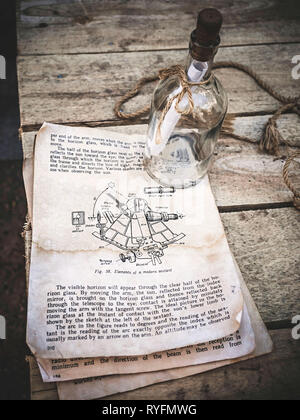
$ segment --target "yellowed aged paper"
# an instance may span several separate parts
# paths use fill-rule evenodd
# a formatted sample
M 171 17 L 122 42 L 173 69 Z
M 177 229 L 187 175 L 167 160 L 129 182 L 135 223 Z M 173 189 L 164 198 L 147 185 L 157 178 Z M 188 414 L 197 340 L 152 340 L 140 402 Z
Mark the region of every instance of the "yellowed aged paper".
M 59 398 L 63 400 L 87 400 L 100 398 L 119 393 L 128 391 L 158 383 L 181 378 L 201 373 L 244 360 L 260 356 L 271 352 L 273 347 L 272 341 L 243 279 L 240 273 L 241 279 L 241 283 L 245 300 L 249 313 L 255 336 L 256 347 L 252 354 L 237 359 L 214 362 L 200 365 L 184 367 L 175 369 L 164 370 L 156 372 L 143 373 L 128 375 L 124 375 L 102 376 L 57 383 Z
M 254 336 L 248 314 L 247 307 L 244 307 L 242 322 L 238 332 L 231 335 L 212 342 L 164 352 L 156 353 L 144 356 L 104 357 L 85 359 L 56 359 L 58 360 L 37 359 L 44 382 L 68 380 L 88 377 L 92 376 L 143 372 L 147 372 L 202 363 L 206 363 L 212 361 L 237 358 L 250 353 L 254 350 L 255 344 Z M 32 203 L 33 166 L 33 161 L 26 156 L 25 162 L 29 163 L 24 168 L 24 181 L 28 203 Z M 31 208 L 28 214 L 32 213 Z
M 243 300 L 238 277 L 207 177 L 193 188 L 172 191 L 161 188 L 144 173 L 142 166 L 144 138 L 140 136 L 127 136 L 96 129 L 66 127 L 45 123 L 37 136 L 34 159 L 33 219 L 33 235 L 30 274 L 27 341 L 34 355 L 41 358 L 58 359 L 85 357 L 137 356 L 206 342 L 228 336 L 238 330 L 242 318 Z
M 85 359 L 56 359 L 58 360 L 37 359 L 44 382 L 68 380 L 101 375 L 121 374 L 153 371 L 203 363 L 207 363 L 212 361 L 237 358 L 250 353 L 254 350 L 255 344 L 254 334 L 251 325 L 246 305 L 243 312 L 243 317 L 239 331 L 231 335 L 209 343 L 205 343 L 184 348 L 142 356 L 104 357 Z M 28 203 L 32 203 L 33 166 L 32 153 L 28 162 L 28 156 L 24 157 L 28 164 L 24 168 L 24 181 Z M 32 211 L 29 207 L 29 215 Z
M 108 358 L 104 357 L 85 359 L 59 359 L 53 360 L 37 358 L 42 377 L 44 382 L 55 382 L 97 376 L 146 372 L 150 372 L 178 367 L 208 363 L 214 361 L 238 358 L 253 352 L 255 348 L 255 339 L 246 305 L 243 311 L 243 317 L 239 331 L 229 336 L 211 342 L 142 356 L 128 356 L 112 357 Z

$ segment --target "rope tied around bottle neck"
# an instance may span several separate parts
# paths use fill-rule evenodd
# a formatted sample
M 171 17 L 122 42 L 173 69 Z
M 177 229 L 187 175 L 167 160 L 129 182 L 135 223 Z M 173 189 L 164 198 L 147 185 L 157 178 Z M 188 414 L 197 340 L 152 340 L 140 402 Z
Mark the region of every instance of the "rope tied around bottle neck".
M 187 77 L 185 69 L 180 65 L 175 65 L 169 68 L 161 69 L 158 73 L 158 78 L 161 80 L 165 80 L 172 76 L 178 76 L 182 89 L 175 95 L 170 98 L 167 103 L 162 112 L 162 115 L 165 116 L 173 102 L 176 101 L 175 106 L 176 111 L 180 114 L 184 115 L 188 115 L 193 114 L 194 106 L 191 89 L 192 86 L 197 86 L 204 85 L 210 82 L 212 75 L 211 75 L 205 80 L 198 82 L 190 82 Z M 179 104 L 183 98 L 185 94 L 187 94 L 188 100 L 188 106 L 184 109 L 179 109 Z M 160 119 L 163 120 L 162 116 Z
M 175 101 L 175 109 L 177 113 L 185 116 L 193 114 L 194 109 L 194 105 L 191 88 L 193 86 L 199 86 L 208 84 L 211 80 L 212 74 L 206 79 L 199 82 L 192 82 L 188 80 L 186 72 L 183 66 L 179 65 L 175 65 L 169 68 L 162 69 L 158 72 L 158 76 L 160 80 L 165 80 L 170 77 L 174 76 L 178 77 L 181 86 L 181 90 L 175 95 L 170 98 L 167 102 L 161 113 L 158 125 L 156 138 L 155 140 L 156 144 L 160 144 L 162 139 L 161 138 L 161 126 L 164 119 L 170 108 Z M 188 101 L 188 106 L 180 109 L 179 105 L 181 101 L 186 94 Z
M 175 75 L 179 78 L 182 89 L 179 93 L 170 98 L 163 109 L 160 118 L 158 129 L 159 136 L 156 142 L 160 143 L 160 130 L 163 119 L 174 101 L 176 99 L 175 108 L 178 113 L 185 116 L 193 114 L 194 106 L 191 89 L 192 85 L 204 85 L 210 82 L 212 75 L 206 80 L 199 82 L 192 82 L 188 81 L 185 69 L 180 65 L 175 65 L 171 67 L 159 70 L 158 74 L 140 79 L 134 88 L 125 93 L 115 105 L 114 109 L 115 115 L 122 119 L 135 119 L 146 115 L 150 110 L 150 105 L 146 106 L 141 109 L 131 113 L 126 113 L 121 110 L 122 105 L 132 98 L 138 95 L 144 85 L 159 80 L 164 80 L 169 77 Z M 287 146 L 292 146 L 289 142 L 281 136 L 277 126 L 277 121 L 280 116 L 289 111 L 300 115 L 300 96 L 295 97 L 285 96 L 275 90 L 270 84 L 265 81 L 250 67 L 237 62 L 229 61 L 221 61 L 213 63 L 213 69 L 226 68 L 233 68 L 241 71 L 247 74 L 264 90 L 271 96 L 276 99 L 282 104 L 272 116 L 268 119 L 259 142 L 259 149 L 280 158 L 280 151 L 279 147 L 282 143 Z M 283 180 L 294 195 L 294 205 L 300 211 L 300 193 L 291 182 L 288 173 L 288 168 L 290 164 L 295 158 L 300 156 L 300 152 L 296 152 L 287 157 L 283 170 Z M 226 118 L 221 131 L 223 135 L 230 136 L 236 139 L 252 143 L 257 143 L 257 140 L 246 136 L 235 134 L 232 128 L 223 128 L 226 123 Z M 185 94 L 187 94 L 188 100 L 188 107 L 182 110 L 179 105 Z M 300 147 L 293 144 L 294 147 Z

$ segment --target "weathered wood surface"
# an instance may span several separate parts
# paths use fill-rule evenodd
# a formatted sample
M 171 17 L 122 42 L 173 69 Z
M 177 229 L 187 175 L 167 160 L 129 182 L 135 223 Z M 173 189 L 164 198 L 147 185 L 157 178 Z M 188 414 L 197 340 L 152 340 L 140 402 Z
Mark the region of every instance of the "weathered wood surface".
M 85 122 L 95 123 L 128 133 L 141 133 L 145 131 L 145 125 L 117 127 L 128 123 L 116 119 L 112 106 L 140 77 L 155 73 L 158 69 L 185 61 L 189 34 L 194 27 L 199 4 L 198 0 L 151 1 L 151 7 L 143 0 L 81 0 L 21 0 L 18 27 L 18 64 L 21 119 L 24 143 L 29 154 L 33 138 L 33 132 L 45 121 L 75 125 Z M 210 179 L 230 246 L 237 260 L 248 287 L 265 322 L 270 322 L 272 326 L 285 325 L 293 315 L 300 313 L 299 252 L 299 213 L 293 208 L 287 208 L 291 202 L 291 194 L 282 181 L 281 172 L 283 162 L 265 154 L 258 153 L 257 146 L 221 137 L 215 154 Z M 222 45 L 216 59 L 237 61 L 249 65 L 283 94 L 295 96 L 299 94 L 299 81 L 292 78 L 292 57 L 300 53 L 300 2 L 293 0 L 282 2 L 278 0 L 249 2 L 245 0 L 230 2 L 215 0 L 214 6 L 220 8 L 224 15 L 224 26 L 222 32 Z M 277 330 L 271 332 L 275 345 L 275 352 L 267 356 L 192 377 L 157 385 L 118 395 L 119 399 L 188 399 L 299 398 L 299 342 L 291 339 L 289 330 Z M 234 126 L 235 132 L 259 139 L 268 115 L 278 108 L 278 102 L 265 93 L 246 75 L 230 68 L 215 71 L 226 88 L 229 98 L 229 111 L 237 116 Z M 42 383 L 35 361 L 31 360 L 32 399 L 57 399 L 56 385 Z M 298 119 L 293 115 L 286 115 L 279 120 L 279 129 L 285 138 L 299 142 Z M 149 102 L 153 84 L 124 108 L 130 112 Z
M 197 0 L 182 0 L 168 1 L 154 0 L 150 2 L 138 0 L 125 1 L 121 0 L 92 1 L 88 0 L 62 0 L 58 1 L 38 0 L 21 0 L 20 5 L 18 32 L 18 46 L 20 55 L 45 54 L 88 53 L 187 48 L 189 35 L 195 25 L 198 9 L 212 4 L 206 1 L 201 3 Z M 214 0 L 213 5 L 221 10 L 224 16 L 224 25 L 221 33 L 222 39 L 222 45 L 227 46 L 281 42 L 300 42 L 300 27 L 298 21 L 300 14 L 300 8 L 298 0 L 275 0 L 267 2 L 263 0 L 252 2 L 247 0 L 231 2 L 224 2 L 224 0 Z
M 57 388 L 55 383 L 44 383 L 40 374 L 38 366 L 35 360 L 32 356 L 27 356 L 27 360 L 29 364 L 30 372 L 31 397 L 31 400 L 58 400 Z
M 65 55 L 18 57 L 18 72 L 21 120 L 22 126 L 38 126 L 44 121 L 61 123 L 97 121 L 115 124 L 119 121 L 114 114 L 113 107 L 116 101 L 143 76 L 153 74 L 161 68 L 185 61 L 187 51 L 165 51 L 145 52 Z M 300 44 L 278 44 L 272 45 L 251 46 L 220 48 L 217 60 L 232 60 L 251 66 L 266 80 L 271 81 L 274 88 L 287 95 L 294 96 L 299 89 L 299 80 L 294 80 L 291 73 L 292 67 L 291 58 L 299 52 Z M 256 85 L 256 83 L 245 74 L 233 69 L 220 69 L 215 72 L 224 85 L 229 97 L 229 112 L 238 114 L 245 113 L 269 113 L 278 108 L 278 102 Z M 152 84 L 138 96 L 132 100 L 126 108 L 130 111 L 140 108 L 150 102 L 150 94 L 153 90 Z
M 137 400 L 143 399 L 150 400 L 158 400 L 193 399 L 197 400 L 212 399 L 300 399 L 300 378 L 299 374 L 300 362 L 300 348 L 299 341 L 293 340 L 289 329 L 270 331 L 275 348 L 271 354 L 224 367 L 208 372 L 174 381 L 170 381 L 107 397 L 104 399 Z M 36 400 L 54 400 L 58 399 L 56 384 L 43 383 L 37 365 L 33 358 L 29 357 L 31 377 L 31 399 Z
M 255 211 L 235 212 L 221 214 L 227 238 L 231 249 L 236 259 L 251 294 L 265 323 L 284 319 L 291 320 L 293 316 L 300 313 L 300 283 L 299 234 L 300 212 L 293 208 L 285 208 L 283 209 L 268 209 Z
M 229 211 L 230 207 L 241 206 L 245 209 L 251 209 L 255 205 L 261 205 L 265 207 L 271 204 L 276 205 L 291 203 L 292 199 L 292 194 L 285 184 L 282 177 L 282 171 L 284 160 L 280 159 L 274 160 L 273 156 L 258 151 L 258 145 L 220 136 L 216 149 L 210 172 L 210 180 L 217 204 L 221 211 Z M 270 115 L 265 116 L 237 117 L 234 123 L 234 131 L 238 134 L 245 135 L 258 140 L 262 137 L 263 128 Z M 300 132 L 296 133 L 297 115 L 283 115 L 279 121 L 278 126 L 284 138 L 294 144 L 300 144 Z M 106 127 L 112 131 L 127 134 L 146 134 L 147 124 L 139 125 Z M 33 143 L 36 132 L 25 132 L 23 136 L 23 145 L 25 158 L 32 158 Z M 298 179 L 292 166 L 290 173 L 294 180 Z M 247 196 L 243 195 L 246 188 Z M 282 152 L 286 153 L 285 147 Z

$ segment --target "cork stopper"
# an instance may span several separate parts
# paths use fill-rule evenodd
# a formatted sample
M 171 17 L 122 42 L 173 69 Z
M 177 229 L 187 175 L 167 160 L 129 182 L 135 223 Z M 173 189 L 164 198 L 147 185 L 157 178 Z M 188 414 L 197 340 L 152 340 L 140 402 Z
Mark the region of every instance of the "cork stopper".
M 219 36 L 219 34 L 222 24 L 222 19 L 223 21 L 222 15 L 217 9 L 213 8 L 206 8 L 199 12 L 197 22 L 197 27 L 195 31 L 195 38 L 198 44 L 206 45 L 215 44 Z
M 195 30 L 191 33 L 190 46 L 190 52 L 193 58 L 199 61 L 209 61 L 217 51 L 217 48 L 220 42 L 220 38 L 219 34 L 222 24 L 222 15 L 217 9 L 213 8 L 206 8 L 199 12 L 197 22 L 197 26 Z

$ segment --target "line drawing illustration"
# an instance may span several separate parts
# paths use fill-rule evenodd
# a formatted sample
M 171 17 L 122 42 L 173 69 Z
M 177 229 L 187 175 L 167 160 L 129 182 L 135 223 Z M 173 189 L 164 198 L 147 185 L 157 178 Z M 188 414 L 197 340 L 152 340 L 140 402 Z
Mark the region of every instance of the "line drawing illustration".
M 115 190 L 111 183 L 98 197 L 94 205 L 93 211 L 98 223 L 95 226 L 99 229 L 92 234 L 97 238 L 115 246 L 123 251 L 119 255 L 121 262 L 127 262 L 134 263 L 138 260 L 144 260 L 154 265 L 163 263 L 161 259 L 164 255 L 164 250 L 171 244 L 179 241 L 186 236 L 184 233 L 176 234 L 167 226 L 167 222 L 181 219 L 183 215 L 176 213 L 172 213 L 153 211 L 145 199 L 137 197 L 129 198 L 124 196 Z
M 175 192 L 175 188 L 173 187 L 168 187 L 161 186 L 157 187 L 145 187 L 144 189 L 144 193 L 147 194 L 171 194 Z

